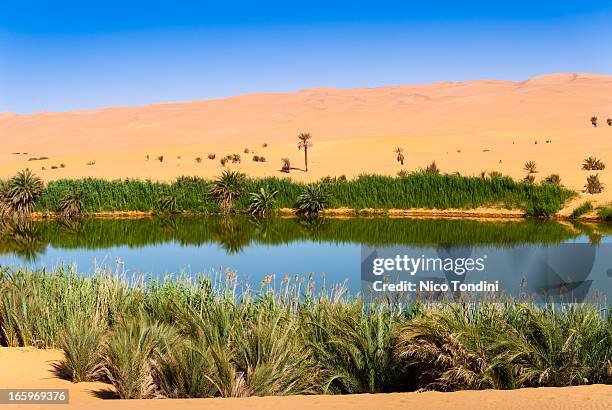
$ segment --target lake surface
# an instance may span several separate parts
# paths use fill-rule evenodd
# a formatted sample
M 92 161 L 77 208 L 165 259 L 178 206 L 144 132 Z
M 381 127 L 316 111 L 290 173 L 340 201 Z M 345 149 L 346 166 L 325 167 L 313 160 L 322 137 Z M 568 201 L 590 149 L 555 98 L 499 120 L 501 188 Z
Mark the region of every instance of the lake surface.
M 448 219 L 368 218 L 324 218 L 312 220 L 301 220 L 293 218 L 272 218 L 261 220 L 245 217 L 157 217 L 141 219 L 85 219 L 73 221 L 29 221 L 22 225 L 0 224 L 0 265 L 13 267 L 23 266 L 52 269 L 61 265 L 76 265 L 82 274 L 90 274 L 102 265 L 128 273 L 145 273 L 157 276 L 204 273 L 211 274 L 233 270 L 246 280 L 258 283 L 267 275 L 275 275 L 279 280 L 288 275 L 308 275 L 312 272 L 317 277 L 325 277 L 328 283 L 346 282 L 352 293 L 360 290 L 361 246 L 400 246 L 415 252 L 432 252 L 442 248 L 446 251 L 468 247 L 499 250 L 523 247 L 543 247 L 567 243 L 581 243 L 596 247 L 610 242 L 611 226 L 603 225 L 533 220 L 487 221 Z

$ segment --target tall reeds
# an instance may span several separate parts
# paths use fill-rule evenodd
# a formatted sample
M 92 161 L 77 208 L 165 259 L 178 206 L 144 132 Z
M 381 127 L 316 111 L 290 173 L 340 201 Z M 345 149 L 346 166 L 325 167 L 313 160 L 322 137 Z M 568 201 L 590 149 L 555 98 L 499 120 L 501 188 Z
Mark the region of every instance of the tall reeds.
M 441 174 L 418 172 L 399 177 L 372 175 L 363 175 L 353 180 L 339 179 L 330 179 L 323 182 L 330 208 L 377 209 L 388 209 L 433 208 L 437 209 L 460 208 L 474 208 L 482 206 L 494 206 L 523 209 L 534 216 L 544 216 L 559 211 L 567 199 L 573 196 L 573 192 L 555 184 L 533 184 L 514 181 L 508 177 L 483 178 L 462 176 L 457 174 Z M 171 184 L 136 180 L 122 180 L 110 181 L 93 179 L 50 181 L 36 205 L 36 210 L 59 212 L 62 195 L 66 192 L 82 192 L 83 212 L 120 211 L 155 211 L 159 210 L 158 199 L 173 194 L 177 199 L 176 209 L 195 212 L 221 212 L 220 206 L 210 194 L 211 182 L 197 177 L 189 178 L 183 177 Z M 245 179 L 244 192 L 260 192 L 262 188 L 279 192 L 275 197 L 278 208 L 293 208 L 307 184 L 272 177 L 259 179 Z M 237 199 L 234 208 L 238 212 L 246 213 L 250 205 L 250 196 L 244 195 Z
M 71 380 L 108 379 L 122 398 L 171 397 L 224 397 L 326 393 L 330 394 L 402 391 L 421 389 L 445 390 L 577 385 L 595 383 L 612 383 L 612 320 L 607 306 L 583 305 L 561 305 L 541 306 L 523 302 L 500 304 L 482 303 L 477 305 L 456 303 L 404 306 L 396 304 L 366 304 L 359 298 L 345 294 L 342 287 L 322 288 L 311 278 L 288 277 L 276 283 L 266 278 L 258 289 L 248 288 L 232 271 L 214 279 L 202 277 L 149 280 L 125 277 L 120 271 L 100 271 L 87 278 L 67 269 L 54 272 L 4 269 L 0 277 L 0 342 L 6 346 L 61 347 L 67 357 L 57 366 Z

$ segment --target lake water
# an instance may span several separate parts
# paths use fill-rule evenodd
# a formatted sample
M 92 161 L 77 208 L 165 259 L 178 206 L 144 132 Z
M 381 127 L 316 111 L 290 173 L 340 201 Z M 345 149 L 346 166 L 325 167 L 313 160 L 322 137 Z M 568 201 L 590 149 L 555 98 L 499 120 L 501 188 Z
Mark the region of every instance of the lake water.
M 329 283 L 345 282 L 353 293 L 360 289 L 361 246 L 401 246 L 416 252 L 431 252 L 441 248 L 448 249 L 467 247 L 486 248 L 501 250 L 522 247 L 539 247 L 567 243 L 583 243 L 596 248 L 610 242 L 611 226 L 603 225 L 532 220 L 486 221 L 446 219 L 374 218 L 324 218 L 312 220 L 301 220 L 293 218 L 270 218 L 261 220 L 245 217 L 157 217 L 141 219 L 85 219 L 74 221 L 29 221 L 22 225 L 2 223 L 0 227 L 0 265 L 53 269 L 61 264 L 78 266 L 80 273 L 91 274 L 100 264 L 129 273 L 145 273 L 157 276 L 204 273 L 211 274 L 233 270 L 246 280 L 256 283 L 272 273 L 279 279 L 289 275 L 324 275 Z

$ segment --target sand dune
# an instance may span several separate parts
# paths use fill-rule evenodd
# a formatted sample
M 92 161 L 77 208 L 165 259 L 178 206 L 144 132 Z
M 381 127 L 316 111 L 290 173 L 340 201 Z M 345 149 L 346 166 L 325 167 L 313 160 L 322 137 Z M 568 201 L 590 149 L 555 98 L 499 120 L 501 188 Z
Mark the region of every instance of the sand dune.
M 87 176 L 110 178 L 131 177 L 167 180 L 183 174 L 210 177 L 221 173 L 220 156 L 239 152 L 244 159 L 238 168 L 254 176 L 279 175 L 281 157 L 289 157 L 296 166 L 302 166 L 303 154 L 297 150 L 295 135 L 306 130 L 313 135 L 315 144 L 310 153 L 310 173 L 295 171 L 289 176 L 301 180 L 313 180 L 329 174 L 354 176 L 364 172 L 394 174 L 402 168 L 395 160 L 393 149 L 398 145 L 405 149 L 407 169 L 415 169 L 435 160 L 443 171 L 471 174 L 495 170 L 520 178 L 524 176 L 523 163 L 531 159 L 538 163 L 538 178 L 557 172 L 566 186 L 581 190 L 588 173 L 579 169 L 584 156 L 595 155 L 612 167 L 612 128 L 604 122 L 612 116 L 612 76 L 588 74 L 550 74 L 519 82 L 487 80 L 373 88 L 343 89 L 319 88 L 290 93 L 262 93 L 212 100 L 58 113 L 44 112 L 28 115 L 0 114 L 0 178 L 28 166 L 36 170 L 47 180 Z M 599 203 L 612 200 L 612 188 L 594 197 Z M 252 161 L 253 152 L 266 157 L 267 163 L 257 163 Z M 594 115 L 599 117 L 600 127 L 594 128 L 588 119 Z M 604 183 L 612 183 L 606 170 L 599 174 Z M 42 156 L 50 160 L 27 162 L 29 158 Z M 217 160 L 206 159 L 207 153 L 217 153 Z M 164 154 L 163 164 L 153 159 Z M 204 157 L 202 164 L 196 163 L 195 157 Z M 63 163 L 65 168 L 49 169 Z M 252 153 L 243 154 L 245 147 Z
M 103 383 L 81 383 L 75 384 L 57 378 L 52 371 L 52 363 L 62 358 L 62 352 L 55 350 L 38 350 L 30 348 L 0 348 L 0 388 L 19 388 L 70 389 L 70 405 L 61 405 L 60 408 L 89 409 L 197 409 L 201 408 L 230 410 L 248 408 L 253 410 L 290 409 L 298 410 L 318 408 L 325 409 L 348 409 L 352 410 L 412 408 L 433 409 L 534 409 L 607 409 L 612 401 L 612 386 L 598 385 L 563 388 L 551 388 L 523 389 L 511 391 L 464 391 L 449 393 L 430 392 L 416 393 L 369 394 L 338 396 L 307 396 L 228 398 L 167 400 L 103 400 L 100 396 L 109 397 L 113 387 Z M 11 405 L 10 408 L 41 409 L 50 406 L 28 405 Z

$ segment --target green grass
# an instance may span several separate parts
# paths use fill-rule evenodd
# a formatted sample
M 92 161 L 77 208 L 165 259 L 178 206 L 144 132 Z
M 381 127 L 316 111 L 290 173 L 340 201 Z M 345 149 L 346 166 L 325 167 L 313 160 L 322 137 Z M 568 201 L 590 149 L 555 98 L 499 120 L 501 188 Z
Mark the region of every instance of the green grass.
M 573 211 L 571 215 L 572 218 L 576 218 L 581 216 L 593 210 L 593 206 L 591 202 L 590 201 L 586 201 L 576 208 Z
M 567 199 L 576 194 L 555 184 L 537 185 L 514 181 L 507 177 L 484 178 L 445 174 L 414 173 L 400 177 L 363 175 L 353 180 L 335 179 L 325 183 L 325 190 L 329 195 L 328 207 L 333 208 L 347 207 L 359 210 L 368 208 L 387 209 L 434 208 L 438 209 L 459 208 L 467 209 L 485 206 L 495 206 L 524 209 L 530 216 L 548 216 L 560 210 Z M 211 182 L 200 178 L 182 177 L 172 184 L 134 180 L 111 181 L 92 179 L 52 181 L 48 184 L 36 206 L 37 211 L 59 212 L 60 201 L 65 192 L 83 192 L 83 212 L 124 211 L 159 211 L 159 198 L 176 195 L 176 208 L 181 211 L 202 212 L 219 212 L 220 208 L 208 194 Z M 278 208 L 293 208 L 304 188 L 304 184 L 274 177 L 259 179 L 247 179 L 245 193 L 236 201 L 234 209 L 239 212 L 247 212 L 250 200 L 248 193 L 257 192 L 264 187 L 279 193 L 275 197 Z
M 222 397 L 327 393 L 334 394 L 403 391 L 422 389 L 446 390 L 580 385 L 595 383 L 612 384 L 612 320 L 607 306 L 583 305 L 535 305 L 524 302 L 501 304 L 416 304 L 409 306 L 390 304 L 367 305 L 358 297 L 345 297 L 342 288 L 324 289 L 308 278 L 288 278 L 279 285 L 262 283 L 260 289 L 242 288 L 238 277 L 231 273 L 216 281 L 203 277 L 148 281 L 100 271 L 89 277 L 61 270 L 54 272 L 3 269 L 0 274 L 0 343 L 5 346 L 62 347 L 68 356 L 62 368 L 74 369 L 71 378 L 77 380 L 97 378 L 112 382 L 122 398 L 173 397 Z M 82 318 L 90 318 L 90 327 L 84 330 Z
M 600 207 L 597 212 L 600 219 L 604 221 L 612 221 L 612 207 Z

